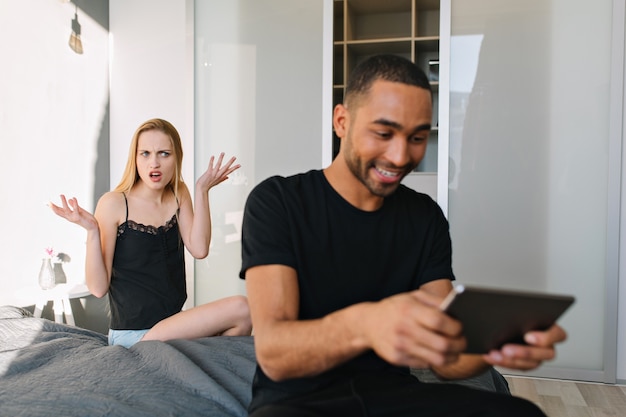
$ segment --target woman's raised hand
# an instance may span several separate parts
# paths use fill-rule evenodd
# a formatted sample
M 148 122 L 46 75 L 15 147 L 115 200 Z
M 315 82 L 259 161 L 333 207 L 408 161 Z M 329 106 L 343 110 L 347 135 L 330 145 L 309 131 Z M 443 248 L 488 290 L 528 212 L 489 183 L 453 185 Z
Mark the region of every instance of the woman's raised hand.
M 76 198 L 72 198 L 67 200 L 65 196 L 61 194 L 61 206 L 58 206 L 51 202 L 47 203 L 54 213 L 63 218 L 84 228 L 89 231 L 98 228 L 98 223 L 93 215 L 79 206 Z
M 213 187 L 228 179 L 228 175 L 240 167 L 240 164 L 233 165 L 236 158 L 232 157 L 225 163 L 223 163 L 224 155 L 223 151 L 215 161 L 215 155 L 210 157 L 208 169 L 197 179 L 196 186 L 201 188 L 205 193 Z

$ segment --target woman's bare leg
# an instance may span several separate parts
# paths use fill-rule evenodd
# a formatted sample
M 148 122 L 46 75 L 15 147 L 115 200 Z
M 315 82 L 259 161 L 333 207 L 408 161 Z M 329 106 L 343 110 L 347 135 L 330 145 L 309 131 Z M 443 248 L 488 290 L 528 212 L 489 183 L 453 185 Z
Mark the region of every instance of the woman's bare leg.
M 243 296 L 232 296 L 183 311 L 161 321 L 146 333 L 141 340 L 153 340 L 190 339 L 217 335 L 236 336 L 250 335 L 252 328 L 247 298 Z

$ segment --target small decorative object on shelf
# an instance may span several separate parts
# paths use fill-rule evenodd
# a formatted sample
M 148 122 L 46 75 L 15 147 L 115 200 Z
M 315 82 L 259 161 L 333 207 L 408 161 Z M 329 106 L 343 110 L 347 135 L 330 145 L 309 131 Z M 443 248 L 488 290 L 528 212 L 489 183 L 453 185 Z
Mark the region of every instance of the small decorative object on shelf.
M 45 249 L 47 256 L 42 259 L 42 263 L 40 269 L 38 278 L 38 282 L 40 287 L 45 290 L 53 288 L 56 286 L 54 270 L 51 263 L 51 258 L 53 253 L 54 253 L 52 248 L 47 248 Z

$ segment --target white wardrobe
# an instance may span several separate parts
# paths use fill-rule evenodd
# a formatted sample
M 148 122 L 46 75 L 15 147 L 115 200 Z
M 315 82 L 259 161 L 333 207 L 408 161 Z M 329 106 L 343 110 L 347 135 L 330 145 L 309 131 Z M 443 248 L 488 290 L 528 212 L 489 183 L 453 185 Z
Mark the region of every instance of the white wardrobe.
M 442 53 L 441 100 L 448 117 L 446 143 L 447 169 L 440 169 L 440 184 L 448 189 L 440 203 L 446 206 L 451 229 L 455 273 L 460 281 L 474 284 L 572 294 L 578 299 L 560 322 L 570 335 L 568 341 L 558 348 L 558 358 L 532 374 L 615 383 L 617 366 L 620 175 L 621 165 L 624 34 L 624 2 L 571 0 L 442 0 L 443 27 L 449 27 L 449 49 Z

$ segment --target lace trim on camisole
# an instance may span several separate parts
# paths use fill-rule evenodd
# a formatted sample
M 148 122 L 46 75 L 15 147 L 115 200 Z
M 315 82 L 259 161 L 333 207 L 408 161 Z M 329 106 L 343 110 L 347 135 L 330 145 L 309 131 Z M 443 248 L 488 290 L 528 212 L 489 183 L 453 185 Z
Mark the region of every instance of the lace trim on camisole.
M 122 193 L 124 197 L 126 206 L 126 218 L 125 222 L 118 226 L 117 235 L 119 237 L 124 233 L 127 228 L 133 230 L 153 235 L 157 235 L 160 231 L 164 233 L 168 231 L 177 225 L 177 213 L 172 216 L 172 218 L 165 223 L 165 225 L 157 227 L 150 225 L 145 225 L 128 219 L 128 203 L 127 198 L 125 193 Z M 176 197 L 177 205 L 179 200 Z M 179 208 L 178 207 L 177 212 L 178 212 Z
M 123 224 L 118 227 L 118 236 L 122 235 L 125 231 L 127 229 L 133 230 L 154 235 L 156 235 L 160 232 L 167 232 L 177 224 L 177 218 L 174 214 L 171 219 L 165 223 L 165 225 L 157 227 L 150 225 L 146 225 L 136 222 L 132 220 L 128 220 Z

